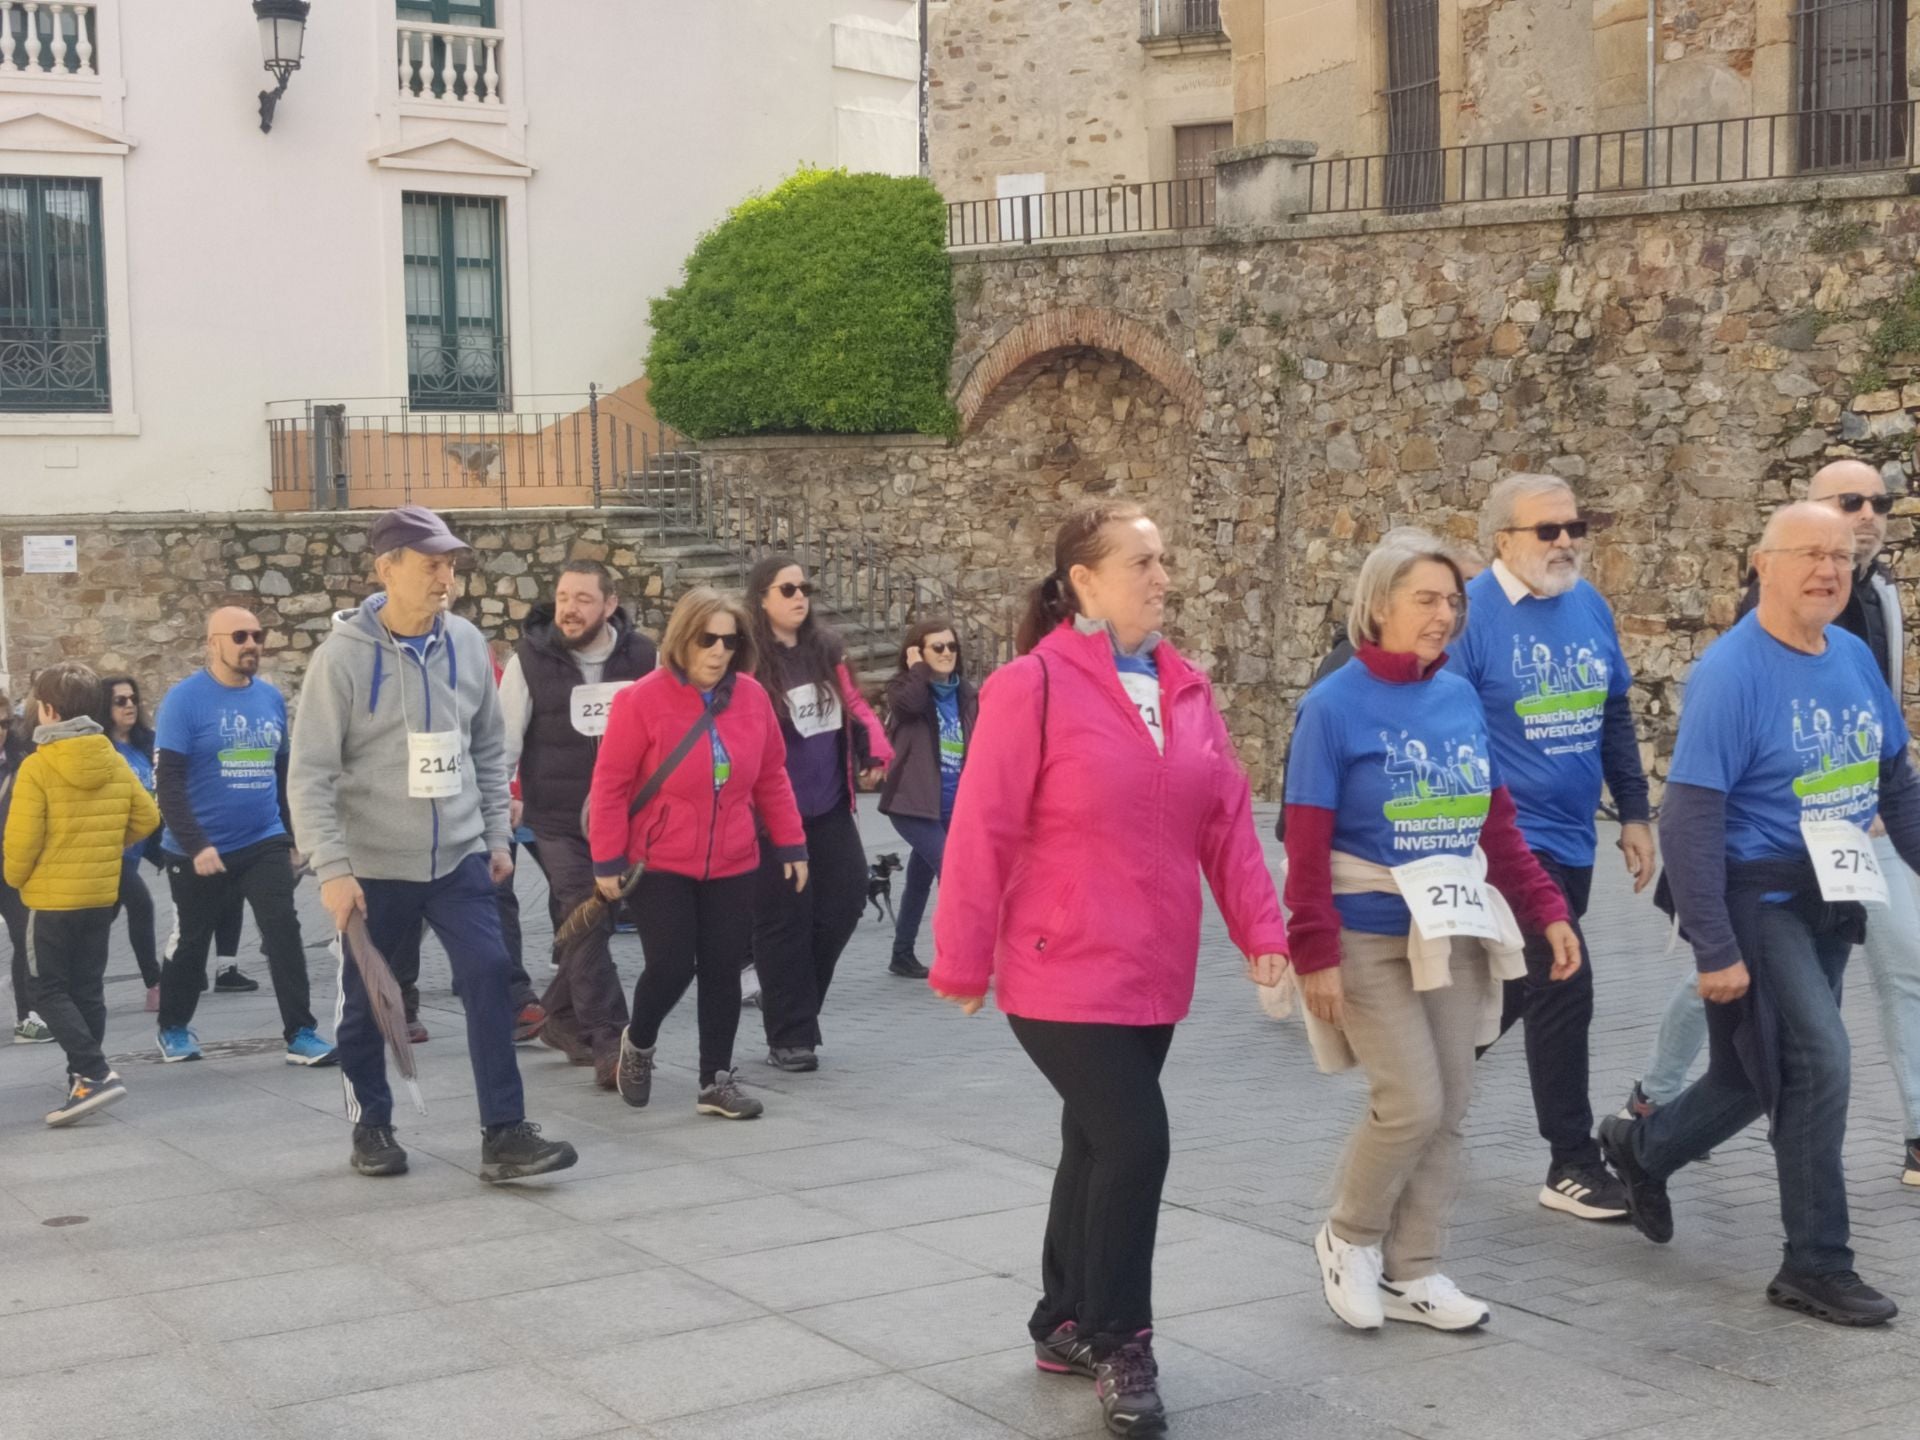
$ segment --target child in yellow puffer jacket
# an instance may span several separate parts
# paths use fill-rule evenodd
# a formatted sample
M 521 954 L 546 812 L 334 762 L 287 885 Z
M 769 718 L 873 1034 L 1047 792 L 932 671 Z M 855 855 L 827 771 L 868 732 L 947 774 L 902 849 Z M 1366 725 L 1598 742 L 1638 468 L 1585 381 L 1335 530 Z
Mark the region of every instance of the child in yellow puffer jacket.
M 72 662 L 51 666 L 36 677 L 31 700 L 37 710 L 36 750 L 19 765 L 4 835 L 4 877 L 19 892 L 28 910 L 27 939 L 29 979 L 38 1011 L 66 1053 L 69 1079 L 66 1102 L 45 1116 L 48 1126 L 64 1126 L 125 1096 L 124 1086 L 106 1062 L 102 1046 L 106 1014 L 103 985 L 111 924 L 120 889 L 122 852 L 159 828 L 157 805 L 92 717 L 98 711 L 99 682 L 91 668 Z

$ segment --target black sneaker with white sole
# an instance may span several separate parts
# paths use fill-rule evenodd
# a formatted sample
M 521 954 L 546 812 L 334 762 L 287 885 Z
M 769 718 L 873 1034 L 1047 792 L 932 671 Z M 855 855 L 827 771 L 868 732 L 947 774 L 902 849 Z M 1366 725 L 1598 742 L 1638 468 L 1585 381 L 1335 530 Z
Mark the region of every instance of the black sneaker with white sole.
M 736 1120 L 758 1118 L 765 1111 L 762 1102 L 748 1094 L 738 1082 L 736 1073 L 723 1070 L 715 1073 L 713 1080 L 699 1091 L 696 1102 L 696 1113 Z
M 1849 1327 L 1868 1327 L 1880 1325 L 1894 1318 L 1898 1312 L 1896 1304 L 1849 1270 L 1819 1275 L 1798 1274 L 1783 1267 L 1768 1285 L 1766 1295 L 1771 1303 L 1838 1325 Z
M 1671 1205 L 1664 1181 L 1651 1176 L 1640 1164 L 1632 1150 L 1632 1129 L 1641 1121 L 1630 1121 L 1612 1116 L 1600 1121 L 1598 1136 L 1603 1155 L 1621 1181 L 1626 1197 L 1629 1217 L 1635 1228 L 1655 1244 L 1670 1243 L 1674 1230 Z
M 1554 1166 L 1538 1196 L 1540 1205 L 1590 1221 L 1608 1221 L 1627 1218 L 1628 1210 L 1625 1187 L 1602 1163 Z

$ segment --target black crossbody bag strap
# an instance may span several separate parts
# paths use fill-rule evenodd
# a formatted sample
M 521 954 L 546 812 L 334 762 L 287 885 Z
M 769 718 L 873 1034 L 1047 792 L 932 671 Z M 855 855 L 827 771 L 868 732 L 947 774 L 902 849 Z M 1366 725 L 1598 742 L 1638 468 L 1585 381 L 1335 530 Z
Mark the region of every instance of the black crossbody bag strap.
M 629 806 L 628 815 L 629 820 L 646 806 L 657 794 L 667 779 L 686 757 L 703 733 L 712 730 L 715 718 L 710 710 L 704 710 L 699 718 L 636 793 Z

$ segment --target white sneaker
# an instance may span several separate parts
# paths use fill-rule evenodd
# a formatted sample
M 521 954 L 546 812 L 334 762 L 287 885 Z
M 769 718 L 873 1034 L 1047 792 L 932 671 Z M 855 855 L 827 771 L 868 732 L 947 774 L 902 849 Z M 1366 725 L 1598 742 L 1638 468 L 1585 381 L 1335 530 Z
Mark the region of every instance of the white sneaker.
M 1379 1284 L 1381 1309 L 1387 1319 L 1418 1323 L 1443 1331 L 1461 1331 L 1479 1327 L 1490 1319 L 1490 1309 L 1484 1302 L 1465 1295 L 1446 1276 L 1438 1274 L 1402 1284 L 1381 1280 Z
M 1335 1315 L 1352 1328 L 1377 1331 L 1383 1325 L 1382 1256 L 1380 1247 L 1353 1245 L 1338 1238 L 1327 1223 L 1317 1235 L 1315 1245 L 1326 1302 Z

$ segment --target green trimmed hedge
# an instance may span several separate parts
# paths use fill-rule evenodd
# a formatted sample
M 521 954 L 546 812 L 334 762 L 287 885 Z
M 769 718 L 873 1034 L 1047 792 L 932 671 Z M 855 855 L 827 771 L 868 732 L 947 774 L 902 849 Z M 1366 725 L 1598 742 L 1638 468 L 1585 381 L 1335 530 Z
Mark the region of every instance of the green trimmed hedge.
M 943 199 L 925 179 L 804 169 L 767 194 L 750 198 L 700 240 L 685 264 L 683 282 L 650 304 L 652 335 L 646 363 L 651 405 L 662 420 L 693 438 L 771 433 L 954 433 L 958 423 L 947 390 L 954 324 Z

